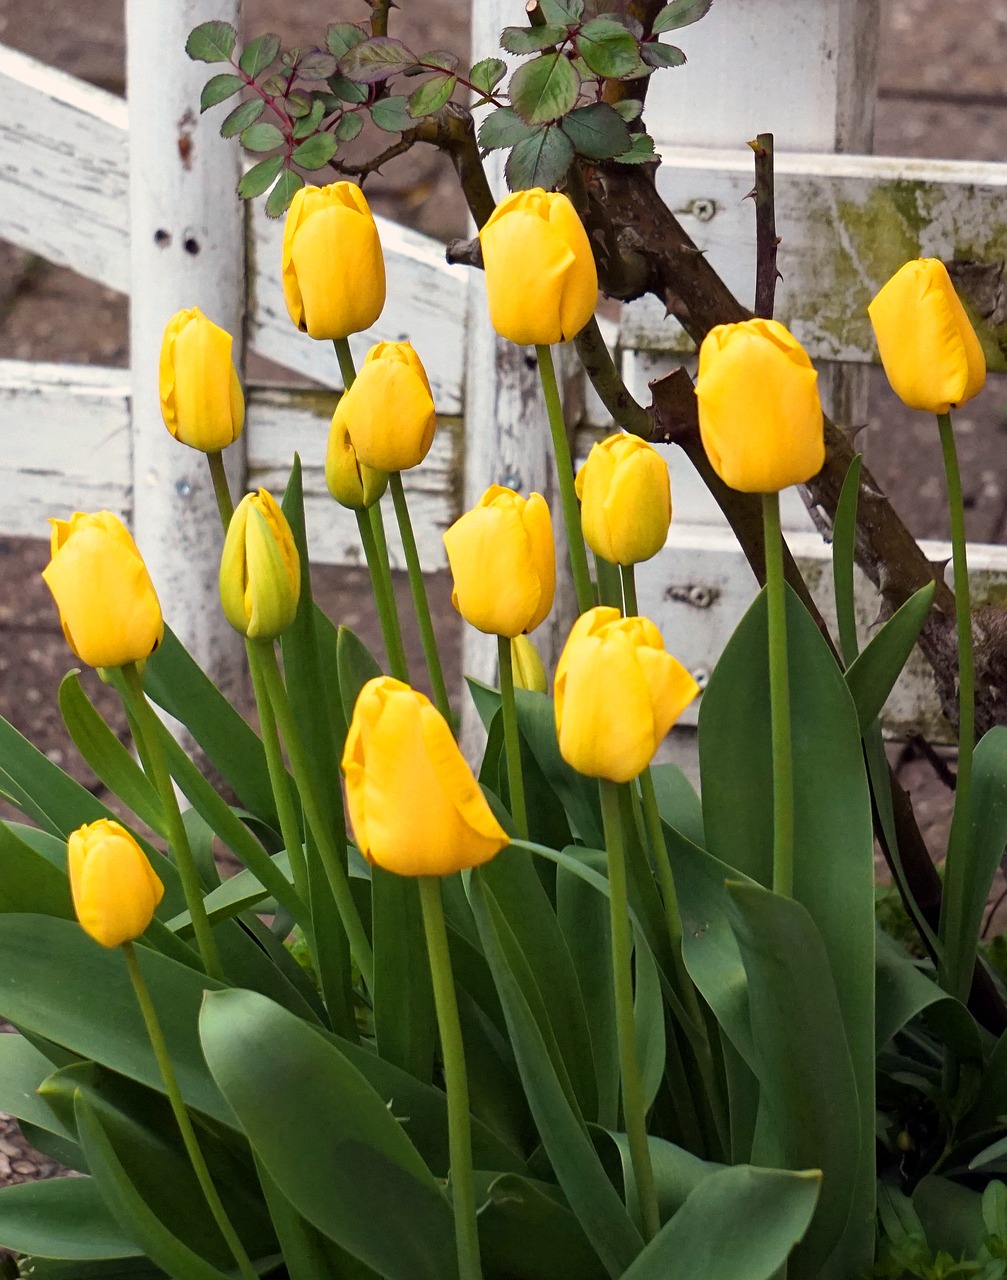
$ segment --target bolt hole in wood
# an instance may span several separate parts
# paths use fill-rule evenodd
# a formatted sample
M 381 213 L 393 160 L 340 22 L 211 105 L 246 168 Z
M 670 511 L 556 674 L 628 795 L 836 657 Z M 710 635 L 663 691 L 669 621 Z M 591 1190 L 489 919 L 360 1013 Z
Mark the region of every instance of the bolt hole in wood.
M 197 239 L 191 235 L 187 235 L 183 241 L 183 245 L 185 252 L 193 256 L 197 255 L 200 251 L 200 245 Z
M 168 248 L 173 240 L 170 232 L 162 228 L 154 232 L 154 240 L 157 245 L 162 248 Z

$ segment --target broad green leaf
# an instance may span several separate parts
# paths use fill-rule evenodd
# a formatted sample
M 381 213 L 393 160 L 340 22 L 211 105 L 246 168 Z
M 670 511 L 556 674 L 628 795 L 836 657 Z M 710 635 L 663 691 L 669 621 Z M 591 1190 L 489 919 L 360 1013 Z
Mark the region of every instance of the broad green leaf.
M 268 891 L 247 867 L 227 879 L 204 897 L 204 904 L 208 917 L 212 923 L 231 918 L 245 911 L 253 909 L 270 896 Z M 191 917 L 187 909 L 165 922 L 168 928 L 187 937 L 192 935 Z M 270 856 L 270 860 L 279 873 L 285 878 L 289 877 L 289 858 L 285 849 Z
M 437 1033 L 436 1014 L 417 882 L 374 866 L 371 880 L 374 964 L 373 1012 L 376 1042 L 380 1056 L 427 1083 L 431 1080 Z
M 846 681 L 855 704 L 861 732 L 865 732 L 879 714 L 913 649 L 930 610 L 936 585 L 931 582 L 913 594 L 880 629 L 847 669 Z
M 283 171 L 271 190 L 265 205 L 265 212 L 268 217 L 277 218 L 283 215 L 289 207 L 292 200 L 297 191 L 304 186 L 304 178 L 288 169 Z
M 437 68 L 450 74 L 454 73 L 459 65 L 460 59 L 458 55 L 446 50 L 430 50 L 423 53 L 419 60 L 424 68 Z
M 94 1108 L 80 1094 L 76 1108 L 78 1129 L 95 1182 L 105 1203 L 121 1226 L 140 1246 L 143 1252 L 171 1275 L 182 1276 L 189 1280 L 229 1280 L 228 1276 L 206 1261 L 171 1233 L 163 1224 L 133 1185 L 119 1160 Z
M 402 132 L 413 127 L 416 122 L 410 114 L 408 106 L 409 98 L 400 94 L 377 100 L 369 109 L 372 121 L 379 128 L 388 132 Z
M 503 49 L 515 55 L 525 55 L 544 50 L 563 41 L 567 33 L 565 26 L 548 25 L 529 27 L 505 27 L 500 35 L 500 43 Z
M 837 504 L 833 534 L 833 582 L 841 650 L 846 667 L 852 665 L 859 653 L 856 617 L 854 580 L 855 546 L 860 475 L 862 467 L 862 455 L 858 454 L 851 461 Z
M 540 0 L 539 7 L 546 22 L 552 24 L 571 24 L 579 21 L 583 16 L 585 7 L 584 0 Z
M 359 134 L 363 127 L 364 117 L 358 113 L 352 113 L 344 111 L 334 128 L 334 135 L 338 141 L 351 141 Z
M 641 44 L 640 55 L 642 60 L 647 67 L 656 68 L 671 68 L 685 65 L 687 59 L 683 51 L 676 46 L 660 41 L 652 41 Z
M 265 109 L 265 103 L 263 99 L 256 97 L 242 103 L 226 116 L 220 127 L 221 136 L 227 138 L 236 136 L 258 119 Z
M 279 36 L 271 33 L 266 33 L 250 41 L 243 49 L 239 59 L 239 66 L 246 75 L 255 78 L 275 61 L 279 53 L 281 41 Z
M 578 153 L 588 159 L 601 160 L 621 154 L 631 146 L 631 137 L 627 126 L 617 111 L 607 103 L 598 103 L 572 111 L 564 119 L 561 127 Z
M 46 1258 L 80 1260 L 140 1257 L 142 1252 L 129 1233 L 124 1231 L 110 1212 L 94 1179 L 86 1177 L 51 1179 L 8 1186 L 0 1190 L 0 1245 L 15 1252 Z
M 994 1180 L 984 1189 L 982 1197 L 982 1210 L 984 1223 L 989 1234 L 998 1236 L 1002 1239 L 1007 1239 L 1007 1186 L 999 1180 Z
M 592 780 L 580 775 L 563 760 L 558 748 L 553 702 L 547 695 L 525 690 L 516 690 L 516 699 L 521 736 L 530 748 L 547 781 L 559 798 L 576 834 L 585 845 L 595 848 L 604 848 L 597 787 Z
M 840 1242 L 850 1214 L 862 1210 L 855 1200 L 862 1154 L 857 1084 L 834 983 L 822 938 L 804 906 L 755 886 L 731 883 L 728 887 L 733 906 L 732 922 L 743 957 L 748 981 L 756 1072 L 763 1092 L 755 1160 L 796 1169 L 820 1168 L 823 1176 L 822 1193 L 815 1219 L 794 1263 L 794 1277 L 817 1277 Z M 852 1274 L 872 1260 L 873 1212 L 869 1241 L 859 1240 L 857 1252 L 847 1254 L 842 1274 Z M 833 1257 L 831 1266 L 840 1266 L 840 1259 Z
M 669 1047 L 666 1043 L 663 999 L 659 972 L 650 948 L 637 947 L 634 951 L 635 978 L 634 1009 L 636 1028 L 636 1049 L 646 1110 L 652 1106 L 664 1076 L 667 1053 L 678 1054 L 678 1048 L 674 1043 Z
M 934 1253 L 944 1251 L 955 1257 L 975 1257 L 986 1235 L 982 1212 L 982 1198 L 979 1192 L 967 1188 L 944 1177 L 927 1175 L 917 1184 L 912 1197 L 913 1205 L 925 1230 L 927 1242 Z
M 686 1149 L 649 1134 L 648 1143 L 661 1220 L 667 1221 L 680 1209 L 694 1189 L 707 1177 L 727 1166 L 702 1159 Z M 592 1136 L 610 1177 L 631 1205 L 637 1204 L 635 1176 L 628 1139 L 625 1133 L 592 1129 Z
M 75 1135 L 58 1117 L 50 1105 L 36 1092 L 53 1071 L 53 1064 L 21 1034 L 0 1034 L 0 1108 L 6 1113 L 50 1131 L 73 1142 Z
M 680 1209 L 626 1272 L 623 1280 L 664 1280 L 671 1275 L 687 1276 L 691 1280 L 770 1280 L 780 1272 L 795 1244 L 802 1239 L 813 1217 L 822 1179 L 817 1172 L 787 1172 L 741 1165 L 713 1173 L 699 1184 Z
M 283 154 L 277 154 L 257 163 L 247 170 L 238 183 L 237 194 L 243 199 L 249 199 L 259 196 L 271 186 L 283 168 L 284 158 Z
M 347 627 L 341 625 L 338 629 L 337 656 L 339 681 L 338 685 L 343 713 L 348 724 L 351 720 L 357 698 L 366 681 L 382 675 L 381 667 L 360 638 Z
M 229 61 L 237 39 L 236 31 L 231 25 L 221 21 L 211 21 L 199 25 L 192 30 L 187 39 L 185 49 L 190 59 L 211 63 L 216 62 Z
M 0 716 L 0 788 L 18 793 L 12 797 L 19 807 L 49 832 L 64 839 L 81 824 L 115 816 L 108 808 L 49 759 L 4 719 Z
M 652 162 L 657 158 L 654 141 L 650 136 L 644 133 L 633 134 L 631 149 L 614 158 L 617 162 L 627 164 L 639 164 Z
M 918 1016 L 924 1013 L 929 1026 L 952 1051 L 958 1063 L 982 1063 L 983 1049 L 978 1028 L 972 1016 L 963 1004 L 949 995 L 921 970 L 915 961 L 892 939 L 879 930 L 877 940 L 877 974 L 876 1043 L 879 1051 Z
M 64 723 L 79 752 L 101 782 L 113 792 L 145 824 L 162 837 L 166 834 L 163 807 L 156 790 L 128 750 L 106 723 L 92 703 L 81 685 L 78 671 L 70 671 L 62 680 L 59 691 L 59 704 Z
M 663 821 L 701 848 L 706 844 L 703 823 L 702 802 L 694 786 L 678 766 L 669 763 L 651 766 L 651 773 L 660 814 Z
M 338 149 L 338 142 L 331 133 L 316 133 L 299 144 L 294 150 L 291 156 L 292 162 L 305 169 L 312 170 L 323 168 L 332 158 Z M 352 116 L 343 118 L 359 119 L 359 117 Z
M 32 1280 L 163 1280 L 165 1274 L 146 1258 L 85 1261 L 74 1259 L 69 1261 L 44 1259 L 36 1256 L 31 1258 L 31 1270 Z
M 536 131 L 524 122 L 512 107 L 499 107 L 486 116 L 479 129 L 478 140 L 481 147 L 486 150 L 491 150 L 513 146 L 535 135 Z
M 712 6 L 714 0 L 674 0 L 663 7 L 655 17 L 652 29 L 655 34 L 684 27 L 697 21 L 706 15 Z
M 352 105 L 366 103 L 369 93 L 367 85 L 359 83 L 337 72 L 337 74 L 329 78 L 328 83 L 334 97 L 340 101 Z
M 612 104 L 614 109 L 624 121 L 629 122 L 639 117 L 642 110 L 642 103 L 637 99 L 626 98 Z
M 514 974 L 498 930 L 505 923 L 492 895 L 482 882 L 482 869 L 470 873 L 469 892 L 483 945 L 505 1010 L 510 1036 L 525 1089 L 545 1150 L 572 1210 L 610 1276 L 620 1277 L 642 1248 L 642 1240 L 601 1165 L 579 1118 L 571 1109 L 539 1025 Z
M 359 26 L 345 22 L 332 24 L 327 28 L 326 46 L 331 54 L 338 60 L 352 48 L 366 40 L 368 35 L 365 30 Z
M 456 1274 L 451 1210 L 438 1184 L 386 1103 L 338 1050 L 300 1020 L 254 993 L 232 989 L 207 996 L 199 1021 L 203 1048 L 215 1080 L 239 1119 L 257 1155 L 300 1214 L 345 1249 L 390 1280 L 443 1280 Z
M 355 81 L 364 84 L 379 83 L 396 74 L 403 72 L 416 65 L 417 58 L 400 40 L 379 36 L 366 39 L 354 45 L 339 57 L 339 72 Z
M 257 1161 L 257 1174 L 276 1232 L 289 1280 L 330 1280 L 333 1275 L 344 1275 L 343 1269 L 336 1271 L 331 1251 L 336 1247 L 305 1220 L 293 1207 L 276 1184 L 261 1161 Z
M 506 63 L 501 59 L 492 57 L 481 60 L 473 65 L 469 74 L 470 81 L 480 93 L 490 95 L 506 73 Z
M 316 131 L 326 113 L 326 105 L 323 97 L 319 96 L 314 98 L 310 105 L 302 116 L 298 118 L 292 129 L 292 137 L 299 140 L 306 138 Z
M 457 84 L 457 78 L 453 75 L 434 75 L 410 95 L 408 102 L 408 109 L 411 115 L 418 119 L 434 113 L 448 102 Z
M 200 109 L 201 113 L 225 100 L 244 88 L 245 82 L 242 77 L 233 74 L 225 73 L 213 77 L 204 85 L 200 98 Z
M 527 124 L 534 125 L 555 120 L 569 112 L 575 104 L 580 86 L 580 78 L 569 59 L 559 52 L 540 56 L 518 68 L 511 77 L 509 88 L 512 107 Z M 624 34 L 633 40 L 625 28 L 621 28 Z
M 284 135 L 276 125 L 266 122 L 260 122 L 250 126 L 241 133 L 240 140 L 245 149 L 252 152 L 262 152 L 271 151 L 284 144 Z
M 970 1111 L 961 1122 L 960 1128 L 963 1133 L 978 1133 L 998 1126 L 1001 1117 L 1007 1114 L 1007 1033 L 999 1038 L 990 1057 L 976 1098 Z
M 576 38 L 577 52 L 594 73 L 602 77 L 618 79 L 624 76 L 638 74 L 640 62 L 640 45 L 636 36 L 620 23 L 609 17 L 599 17 L 585 24 Z
M 484 1268 L 491 1275 L 520 1277 L 524 1280 L 605 1280 L 607 1273 L 576 1219 L 552 1186 L 512 1174 L 476 1174 L 476 1189 L 480 1205 L 478 1221 L 480 1244 Z
M 10 824 L 0 822 L 0 914 L 29 912 L 69 919 L 74 917 L 67 875 L 18 836 Z

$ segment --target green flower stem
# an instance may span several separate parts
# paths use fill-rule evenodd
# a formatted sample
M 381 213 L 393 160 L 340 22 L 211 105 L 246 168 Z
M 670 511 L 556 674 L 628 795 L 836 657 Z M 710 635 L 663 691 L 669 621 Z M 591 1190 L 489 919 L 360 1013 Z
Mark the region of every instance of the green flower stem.
M 348 339 L 333 339 L 333 343 L 340 369 L 344 389 L 349 390 L 356 378 L 355 364 L 353 358 Z
M 442 901 L 440 879 L 424 876 L 418 882 L 442 1050 L 447 1097 L 451 1187 L 460 1280 L 482 1280 L 472 1165 L 469 1096 L 463 1043 Z
M 512 815 L 519 838 L 528 840 L 528 824 L 520 750 L 520 741 L 517 717 L 510 638 L 497 636 L 497 645 L 505 748 Z
M 258 1274 L 228 1216 L 214 1184 L 200 1147 L 174 1072 L 171 1058 L 149 990 L 139 965 L 133 944 L 127 941 L 122 948 L 129 974 L 170 1104 L 196 1177 L 214 1219 L 237 1264 L 242 1276 L 249 1280 L 258 1280 Z
M 609 872 L 612 960 L 622 1088 L 623 1113 L 642 1216 L 645 1241 L 653 1238 L 660 1229 L 660 1218 L 647 1134 L 643 1087 L 636 1050 L 631 963 L 631 930 L 629 913 L 626 863 L 620 815 L 619 786 L 602 778 L 599 785 Z
M 939 936 L 944 945 L 942 983 L 949 992 L 962 1000 L 967 996 L 974 966 L 974 956 L 959 957 L 963 884 L 967 861 L 971 818 L 971 788 L 975 730 L 974 687 L 975 681 L 970 592 L 963 498 L 959 466 L 950 413 L 938 415 L 949 502 L 955 594 L 959 676 L 959 713 L 958 758 L 954 809 L 948 845 Z
M 360 971 L 367 989 L 373 991 L 373 957 L 371 947 L 351 893 L 345 867 L 345 833 L 340 830 L 336 836 L 326 823 L 314 792 L 306 753 L 280 672 L 273 643 L 269 641 L 254 642 L 264 685 L 286 748 L 308 826 L 312 834 L 349 943 L 351 953 Z
M 157 725 L 152 722 L 156 714 L 146 698 L 140 674 L 135 664 L 131 663 L 122 667 L 125 698 L 128 709 L 140 732 L 143 748 L 141 758 L 147 760 L 152 770 L 152 780 L 160 797 L 165 816 L 169 846 L 174 855 L 204 969 L 208 976 L 224 981 L 225 976 L 216 942 L 206 912 L 201 883 L 161 744 Z
M 620 565 L 620 570 L 624 603 L 624 614 L 628 617 L 639 616 L 639 607 L 636 588 L 634 564 Z
M 409 674 L 385 545 L 383 556 L 375 535 L 376 527 L 380 527 L 383 539 L 384 528 L 379 505 L 377 501 L 368 509 L 355 511 L 361 541 L 369 571 L 390 671 L 395 678 L 409 683 Z
M 782 896 L 791 897 L 793 892 L 793 834 L 794 830 L 792 753 L 785 586 L 778 492 L 762 495 L 768 613 L 768 631 L 774 800 L 773 890 Z
M 617 567 L 600 556 L 595 555 L 595 561 L 599 604 L 617 607 L 621 612 L 622 602 L 622 594 Z
M 560 395 L 550 345 L 538 345 L 536 351 L 552 439 L 559 482 L 572 573 L 579 611 L 583 613 L 593 606 L 594 601 L 580 519 L 579 506 L 575 491 L 573 466 Z
M 451 724 L 451 712 L 420 561 L 400 472 L 394 472 L 388 477 L 404 552 L 412 595 L 435 704 L 447 722 Z
M 234 511 L 234 505 L 224 465 L 222 452 L 218 451 L 206 454 L 221 521 L 226 534 L 231 519 Z
M 276 719 L 263 675 L 261 662 L 256 642 L 246 640 L 246 650 L 260 724 L 265 755 L 282 837 L 288 856 L 295 888 L 302 901 L 306 904 L 310 901 L 308 871 L 301 831 L 289 777 L 283 758 Z

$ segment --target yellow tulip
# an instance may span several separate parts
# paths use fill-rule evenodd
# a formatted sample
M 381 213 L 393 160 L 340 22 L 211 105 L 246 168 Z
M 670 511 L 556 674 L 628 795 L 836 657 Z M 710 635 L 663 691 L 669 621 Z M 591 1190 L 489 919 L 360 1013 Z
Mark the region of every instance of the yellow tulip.
M 87 934 L 102 946 L 112 948 L 139 937 L 147 929 L 164 892 L 164 887 L 145 854 L 131 834 L 115 820 L 99 819 L 72 832 L 68 841 L 68 867 L 74 908 L 78 921 Z
M 664 548 L 672 515 L 670 483 L 667 463 L 650 444 L 633 434 L 618 433 L 593 446 L 576 479 L 576 493 L 581 502 L 581 521 L 585 541 L 595 554 L 614 564 L 631 565 L 651 558 Z
M 380 242 L 374 219 L 362 190 L 354 184 L 342 181 L 321 188 L 309 185 L 297 191 L 287 212 L 282 249 L 282 283 L 287 309 L 296 327 L 317 340 L 343 339 L 376 323 L 385 303 L 385 271 Z
M 349 438 L 345 420 L 334 414 L 328 439 L 325 463 L 325 474 L 327 486 L 333 497 L 345 507 L 355 510 L 364 510 L 380 499 L 387 487 L 388 474 L 361 464 Z
M 236 630 L 253 640 L 273 640 L 291 625 L 296 614 L 300 590 L 300 565 L 298 552 L 288 523 L 275 499 L 263 488 L 255 494 L 248 494 L 239 503 L 229 524 L 222 555 L 219 578 L 221 599 L 225 616 Z
M 589 610 L 576 621 L 557 665 L 555 683 L 555 713 L 560 751 L 564 759 L 580 773 L 617 782 L 628 782 L 646 768 L 671 727 L 700 690 L 690 673 L 666 651 L 659 630 L 650 620 L 640 617 L 623 618 L 617 609 L 604 606 Z
M 598 286 L 596 266 L 586 231 L 567 195 L 537 188 L 512 193 L 500 202 L 479 233 L 485 272 L 491 324 L 501 336 L 519 345 L 547 345 L 571 340 L 590 320 L 597 304 Z
M 361 465 L 387 473 L 410 469 L 422 462 L 431 446 L 436 426 L 436 416 L 429 382 L 419 357 L 408 342 L 381 342 L 371 348 L 351 388 L 341 397 L 333 417 L 332 429 L 346 432 Z
M 68 645 L 81 661 L 98 668 L 117 667 L 147 659 L 163 639 L 164 626 L 160 606 L 149 573 L 131 535 L 116 515 L 103 511 L 91 514 L 77 512 L 67 521 L 51 519 L 51 560 L 42 575 L 59 609 L 61 624 Z
M 179 310 L 166 325 L 161 347 L 159 366 L 159 386 L 162 417 L 171 435 L 182 443 L 205 452 L 219 452 L 234 442 L 243 430 L 245 407 L 241 386 L 232 359 L 233 340 L 231 335 L 208 319 L 197 307 Z
M 495 817 L 443 718 L 426 697 L 398 680 L 382 676 L 367 681 L 357 698 L 342 760 L 349 813 L 358 848 L 370 862 L 403 876 L 443 876 L 490 861 L 509 841 Z
M 555 552 L 550 512 L 545 499 L 535 492 L 525 499 L 510 489 L 491 485 L 474 508 L 460 517 L 443 535 L 454 583 L 451 601 L 465 620 L 483 632 L 509 637 L 533 630 L 546 618 L 552 606 L 555 589 Z
M 522 634 L 512 638 L 510 644 L 514 684 L 517 688 L 546 694 L 548 687 L 547 675 L 540 655 L 534 644 L 527 635 Z
M 759 318 L 712 328 L 701 345 L 696 393 L 701 436 L 710 463 L 726 485 L 744 492 L 773 492 L 813 478 L 825 463 L 823 416 L 817 385 L 817 375 L 805 350 L 781 323 Z
M 919 259 L 906 263 L 881 289 L 868 308 L 885 372 L 895 392 L 909 407 L 942 414 L 974 397 L 985 386 L 986 364 L 983 350 L 943 263 L 937 259 Z

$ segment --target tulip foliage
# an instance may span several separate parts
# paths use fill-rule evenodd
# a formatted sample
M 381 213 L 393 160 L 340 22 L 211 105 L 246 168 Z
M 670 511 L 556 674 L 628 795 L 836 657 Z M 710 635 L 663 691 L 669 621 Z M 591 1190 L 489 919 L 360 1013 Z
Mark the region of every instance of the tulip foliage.
M 37 1147 L 79 1176 L 0 1190 L 0 1240 L 37 1279 L 285 1280 L 798 1280 L 1006 1275 L 1007 1040 L 969 990 L 991 980 L 978 948 L 983 909 L 1007 836 L 1007 732 L 995 728 L 972 750 L 968 578 L 950 411 L 982 388 L 981 349 L 940 263 L 908 263 L 871 305 L 882 358 L 897 394 L 937 413 L 948 469 L 959 615 L 961 762 L 940 920 L 917 908 L 897 938 L 875 922 L 874 834 L 891 841 L 895 809 L 878 718 L 932 609 L 931 582 L 861 641 L 852 596 L 860 461 L 849 470 L 834 529 L 835 638 L 784 579 L 776 492 L 814 477 L 825 452 L 815 369 L 794 336 L 769 318 L 714 328 L 699 354 L 698 420 L 711 466 L 727 487 L 763 496 L 766 582 L 727 644 L 698 702 L 699 787 L 658 755 L 668 731 L 699 697 L 699 684 L 637 602 L 633 567 L 663 549 L 673 512 L 664 454 L 621 431 L 596 444 L 574 477 L 549 346 L 590 326 L 598 290 L 591 244 L 568 196 L 532 186 L 504 199 L 482 232 L 489 315 L 503 338 L 535 345 L 555 449 L 560 506 L 495 484 L 444 533 L 461 620 L 498 639 L 499 681 L 465 689 L 486 732 L 474 766 L 455 739 L 460 690 L 449 704 L 399 472 L 423 465 L 437 425 L 421 340 L 377 343 L 357 374 L 346 339 L 380 314 L 386 287 L 377 228 L 359 187 L 293 188 L 280 270 L 292 322 L 308 340 L 334 341 L 345 381 L 323 463 L 332 497 L 355 511 L 384 641 L 384 659 L 314 604 L 299 458 L 280 498 L 262 489 L 233 504 L 220 454 L 241 430 L 244 402 L 227 337 L 194 307 L 169 320 L 161 361 L 162 413 L 171 434 L 206 455 L 223 522 L 216 557 L 223 614 L 245 641 L 258 715 L 252 728 L 183 648 L 127 529 L 108 511 L 54 519 L 47 580 L 71 651 L 122 694 L 136 754 L 107 726 L 73 670 L 62 682 L 59 708 L 83 759 L 116 798 L 113 811 L 0 720 L 0 793 L 24 818 L 0 823 L 0 1012 L 17 1034 L 0 1036 L 0 1103 Z M 647 146 L 618 132 L 635 113 L 580 97 L 591 81 L 631 82 L 679 52 L 657 37 L 704 15 L 706 0 L 672 0 L 646 34 L 571 0 L 540 0 L 543 25 L 505 30 L 504 48 L 529 57 L 512 75 L 509 106 L 492 98 L 505 66 L 472 68 L 469 79 L 493 102 L 486 147 L 508 132 L 513 178 L 536 149 L 631 163 Z M 370 119 L 382 129 L 431 115 L 461 83 L 447 54 L 417 56 L 386 35 L 337 22 L 325 48 L 283 61 L 294 164 L 324 155 L 319 122 Z M 389 499 L 403 540 L 433 699 L 410 681 L 383 533 Z M 239 67 L 245 85 L 266 87 L 280 46 L 263 36 L 234 57 L 234 32 L 213 22 L 192 33 L 190 55 Z M 551 673 L 530 638 L 566 597 L 569 575 L 580 606 Z M 253 150 L 272 140 L 252 97 L 227 118 Z M 186 728 L 199 764 L 152 711 L 152 703 Z M 422 80 L 408 95 L 368 90 L 401 74 Z M 236 74 L 209 81 L 204 105 L 229 97 Z M 226 850 L 241 869 L 222 880 L 214 854 Z

